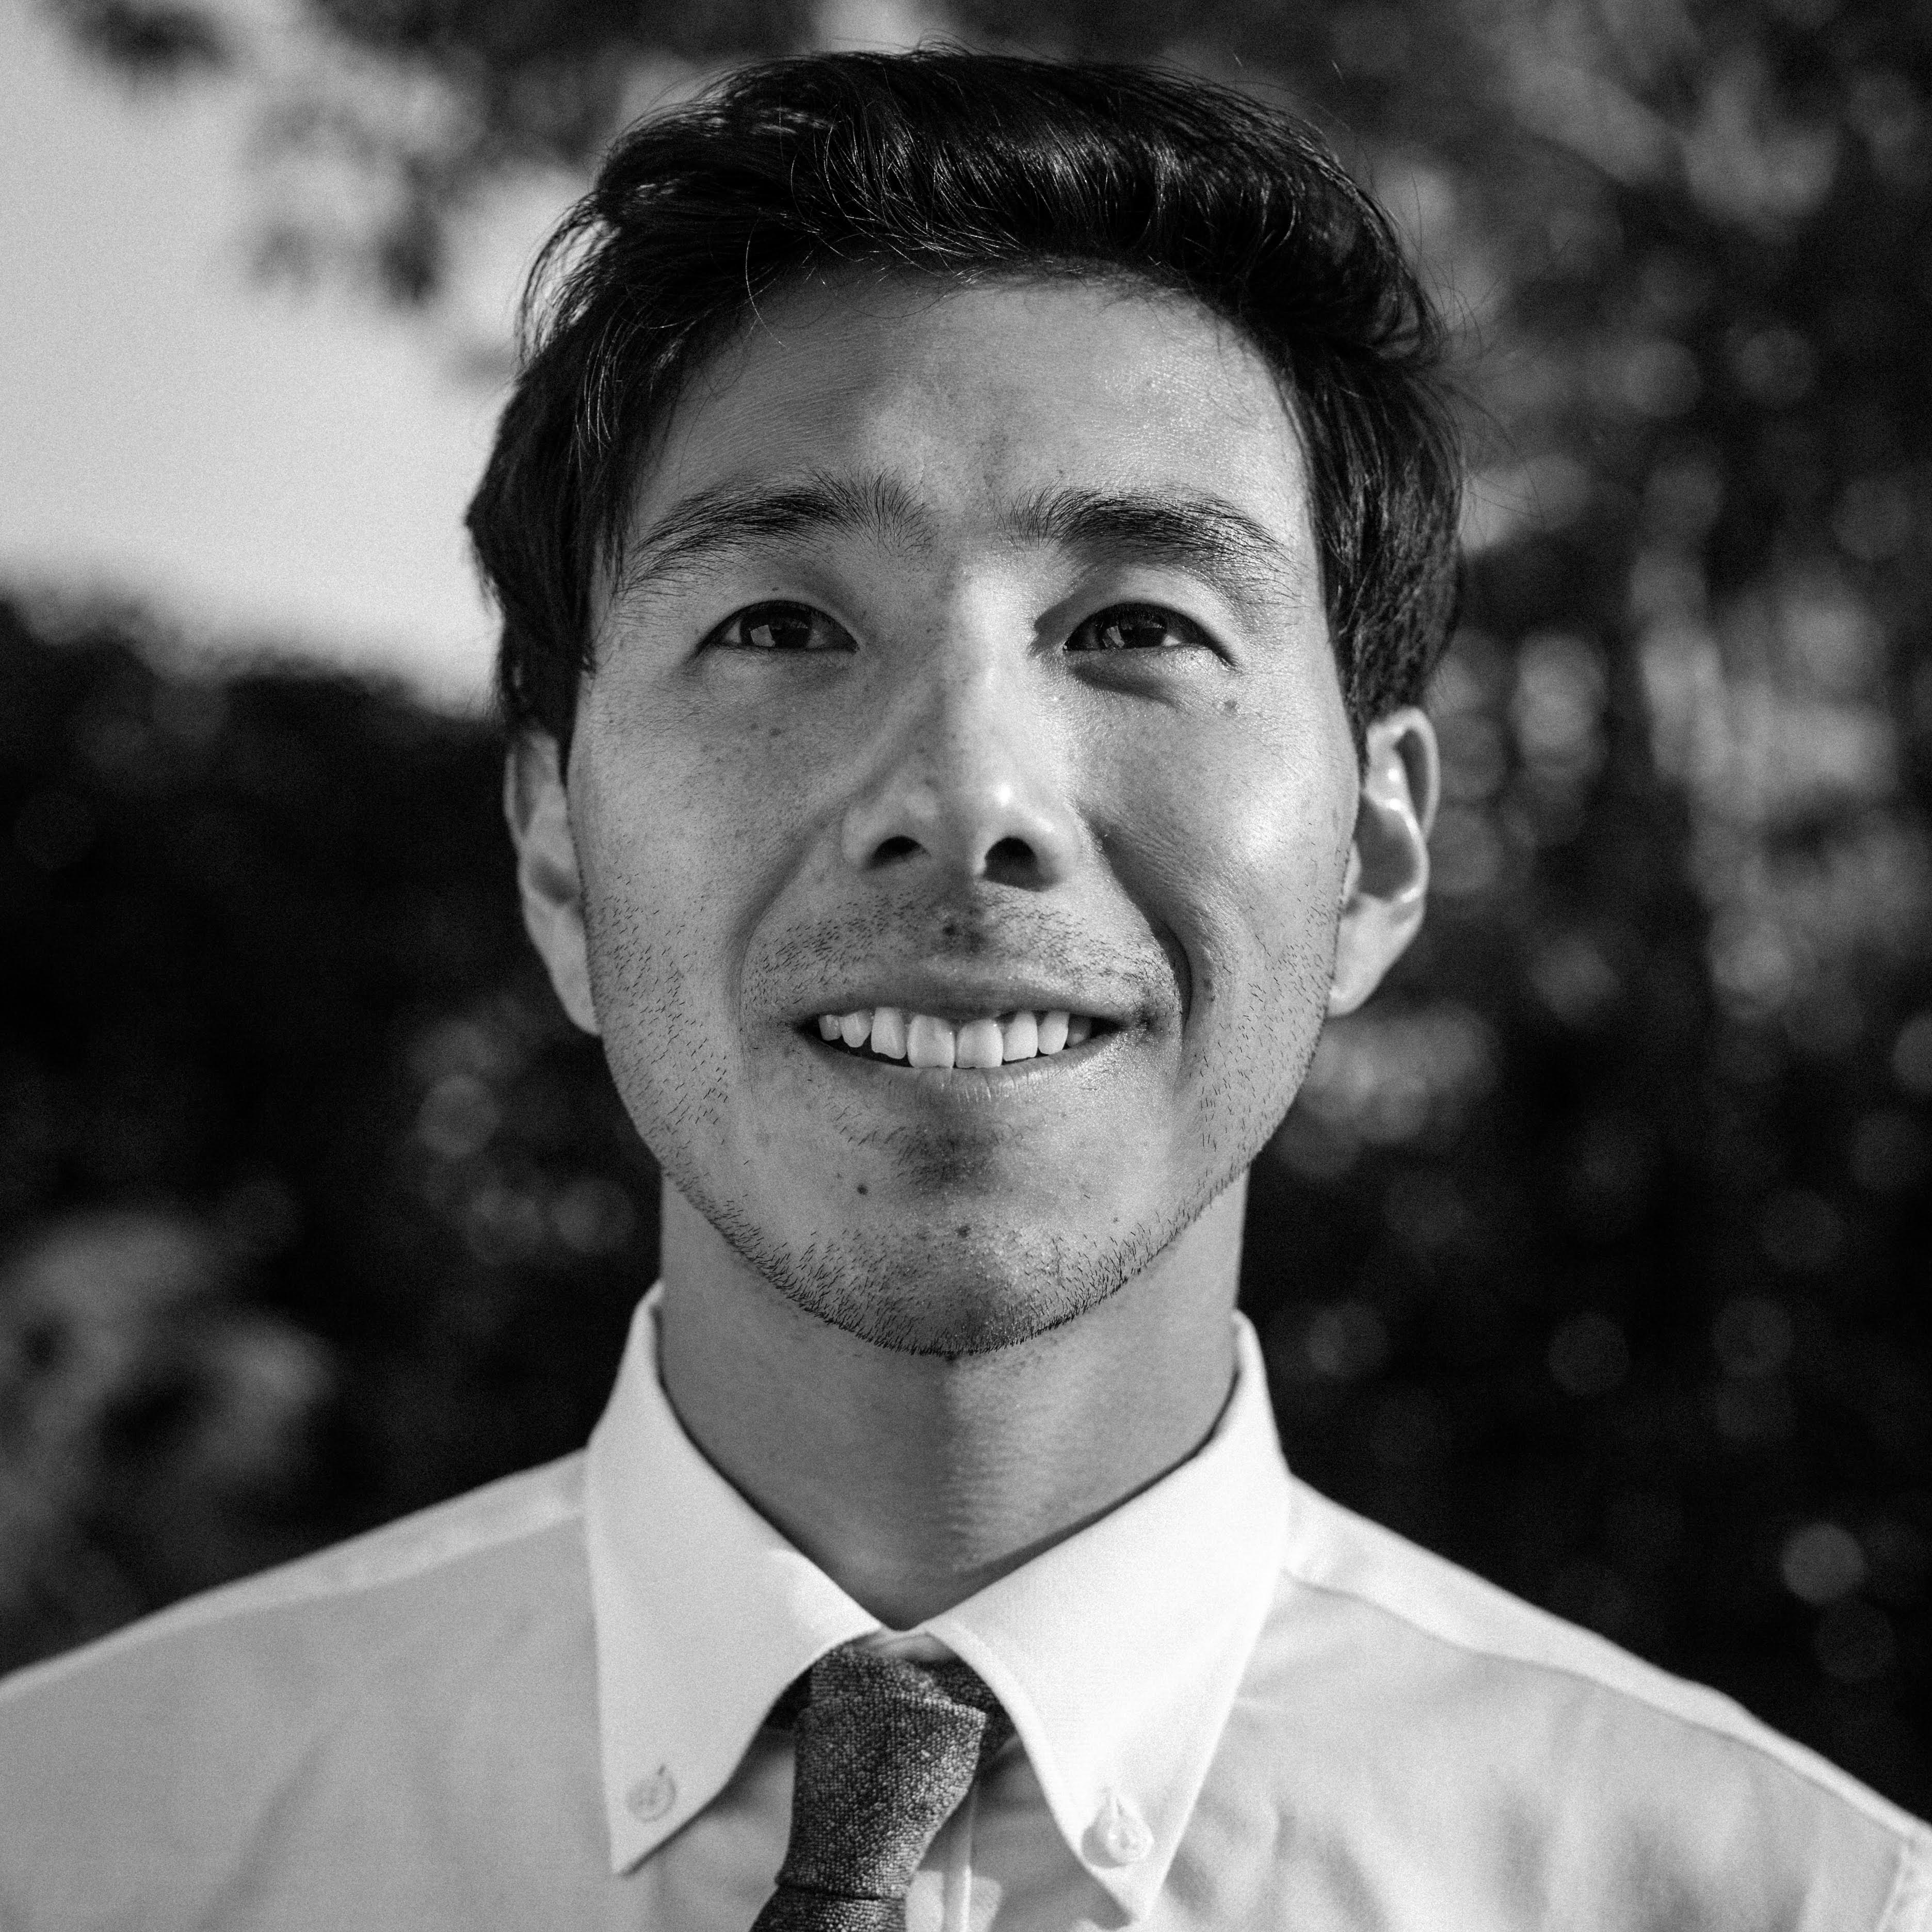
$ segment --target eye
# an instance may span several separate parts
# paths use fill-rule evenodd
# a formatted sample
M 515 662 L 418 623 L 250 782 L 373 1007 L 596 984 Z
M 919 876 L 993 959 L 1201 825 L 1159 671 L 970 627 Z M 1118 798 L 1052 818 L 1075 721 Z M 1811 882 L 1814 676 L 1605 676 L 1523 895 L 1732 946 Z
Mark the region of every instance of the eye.
M 734 614 L 706 638 L 701 649 L 724 647 L 769 652 L 820 652 L 853 649 L 850 635 L 830 617 L 808 606 L 795 603 L 772 602 L 754 605 Z
M 1071 651 L 1110 652 L 1124 651 L 1169 651 L 1188 648 L 1212 648 L 1202 628 L 1179 614 L 1159 606 L 1136 604 L 1113 607 L 1088 618 L 1070 634 L 1066 647 Z

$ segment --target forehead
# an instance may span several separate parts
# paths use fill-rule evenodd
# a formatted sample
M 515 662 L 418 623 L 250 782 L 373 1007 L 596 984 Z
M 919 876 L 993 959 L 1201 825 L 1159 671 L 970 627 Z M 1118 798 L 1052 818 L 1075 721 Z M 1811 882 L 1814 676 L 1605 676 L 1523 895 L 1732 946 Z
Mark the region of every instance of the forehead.
M 1221 497 L 1299 549 L 1311 548 L 1300 441 L 1280 382 L 1258 352 L 1238 331 L 1190 299 L 1135 283 L 1072 278 L 960 284 L 912 278 L 853 274 L 796 286 L 762 307 L 737 338 L 694 373 L 640 478 L 629 526 L 647 530 L 658 512 L 695 493 L 808 473 L 890 480 L 940 537 L 1010 526 L 1012 506 L 1069 486 L 1162 490 Z

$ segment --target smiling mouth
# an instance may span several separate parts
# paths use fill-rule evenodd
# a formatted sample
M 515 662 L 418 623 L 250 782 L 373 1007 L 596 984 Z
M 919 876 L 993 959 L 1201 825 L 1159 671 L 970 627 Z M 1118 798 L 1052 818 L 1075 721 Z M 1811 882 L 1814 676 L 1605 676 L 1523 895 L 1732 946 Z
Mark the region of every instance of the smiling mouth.
M 900 1062 L 915 1069 L 991 1069 L 1040 1057 L 1054 1056 L 1114 1029 L 1112 1022 L 1060 1010 L 1037 1011 L 1022 1010 L 956 1024 L 944 1018 L 888 1006 L 817 1016 L 816 1028 L 819 1040 L 856 1058 Z

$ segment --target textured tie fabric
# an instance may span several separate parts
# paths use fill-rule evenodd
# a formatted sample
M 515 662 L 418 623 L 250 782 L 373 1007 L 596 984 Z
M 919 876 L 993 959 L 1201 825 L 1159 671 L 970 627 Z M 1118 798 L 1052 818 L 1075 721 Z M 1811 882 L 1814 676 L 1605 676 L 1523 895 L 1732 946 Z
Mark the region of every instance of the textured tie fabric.
M 796 1766 L 790 1838 L 776 1892 L 756 1918 L 751 1932 L 905 1932 L 905 1892 L 934 1837 L 970 1788 L 978 1771 L 1012 1735 L 1011 1723 L 986 1684 L 963 1662 L 921 1664 L 850 1645 L 830 1652 L 812 1669 L 795 1723 Z

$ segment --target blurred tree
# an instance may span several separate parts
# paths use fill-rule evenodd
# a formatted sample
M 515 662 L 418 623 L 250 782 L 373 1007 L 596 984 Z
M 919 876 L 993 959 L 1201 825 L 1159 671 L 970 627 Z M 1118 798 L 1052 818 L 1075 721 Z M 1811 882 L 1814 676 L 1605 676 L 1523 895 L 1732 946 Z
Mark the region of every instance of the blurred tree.
M 319 678 L 249 676 L 226 684 L 156 668 L 110 619 L 46 642 L 0 604 L 0 1659 L 73 1642 L 141 1609 L 580 1443 L 608 1388 L 629 1311 L 654 1267 L 656 1183 L 594 1048 L 563 1021 L 521 934 L 496 803 L 498 748 L 488 727 L 434 717 L 398 696 Z
M 1306 1090 L 1259 1172 L 1244 1294 L 1267 1334 L 1291 1455 L 1316 1482 L 1534 1598 L 1726 1689 L 1922 1811 L 1931 1809 L 1932 1347 L 1925 1307 L 1932 1132 L 1931 668 L 1922 647 L 1932 590 L 1932 379 L 1922 352 L 1932 276 L 1932 10 L 1879 0 L 1354 0 L 1324 8 L 1068 0 L 1047 16 L 998 0 L 734 0 L 731 4 L 312 0 L 290 34 L 189 9 L 56 0 L 93 50 L 139 73 L 235 74 L 260 88 L 274 188 L 264 251 L 284 269 L 351 268 L 432 314 L 461 280 L 477 210 L 526 182 L 557 206 L 620 124 L 748 55 L 940 33 L 977 44 L 1181 63 L 1312 112 L 1391 206 L 1463 332 L 1474 487 L 1468 617 L 1436 693 L 1448 761 L 1430 929 L 1383 1000 L 1329 1033 Z M 640 1225 L 607 1263 L 564 1259 L 568 1226 L 615 1228 L 649 1204 L 594 1061 L 559 1035 L 488 874 L 488 750 L 476 736 L 334 688 L 249 685 L 225 695 L 208 778 L 122 818 L 103 764 L 33 769 L 11 807 L 29 927 L 106 866 L 97 929 L 64 909 L 34 1035 L 92 1044 L 72 1070 L 35 1068 L 55 1179 L 19 1192 L 22 1214 L 97 1205 L 143 1186 L 219 1224 L 230 1148 L 265 1148 L 309 1232 L 248 1292 L 324 1341 L 359 1411 L 350 1510 L 375 1512 L 568 1437 L 590 1408 L 647 1234 Z M 117 690 L 148 723 L 192 700 L 106 642 L 50 662 L 17 629 L 20 687 L 71 707 L 8 755 L 129 741 Z M 242 781 L 269 743 L 284 802 L 263 803 Z M 230 866 L 217 928 L 182 924 Z M 179 1046 L 176 1001 L 224 1019 Z M 283 828 L 194 842 L 207 817 Z M 502 1392 L 518 1361 L 550 1395 Z

